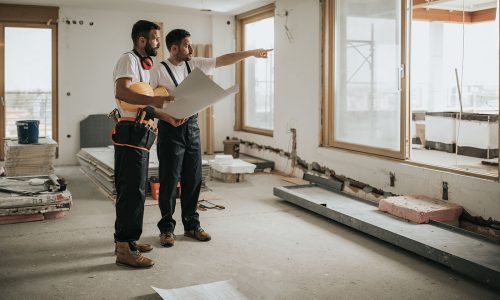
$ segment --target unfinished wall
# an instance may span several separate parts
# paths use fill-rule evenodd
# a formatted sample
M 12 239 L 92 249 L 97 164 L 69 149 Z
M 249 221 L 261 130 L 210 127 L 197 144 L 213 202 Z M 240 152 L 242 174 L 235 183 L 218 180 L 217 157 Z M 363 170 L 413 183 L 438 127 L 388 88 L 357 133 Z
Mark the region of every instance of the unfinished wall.
M 222 142 L 226 136 L 232 136 L 235 122 L 235 106 L 234 95 L 222 100 L 214 105 L 214 113 L 213 117 L 214 123 L 214 151 L 223 151 L 223 146 Z M 227 53 L 234 52 L 235 48 L 235 20 L 233 16 L 212 16 L 212 32 L 213 52 L 214 58 Z M 224 88 L 228 88 L 235 84 L 235 66 L 231 65 L 215 69 L 214 80 Z
M 449 201 L 464 206 L 471 214 L 500 220 L 500 183 L 486 180 L 413 166 L 404 163 L 356 153 L 319 147 L 321 100 L 321 35 L 319 1 L 277 0 L 277 13 L 289 10 L 288 26 L 293 34 L 293 41 L 288 40 L 283 27 L 285 21 L 283 17 L 276 17 L 275 24 L 275 111 L 274 138 L 241 132 L 235 132 L 234 135 L 246 140 L 290 151 L 291 146 L 289 128 L 297 128 L 297 150 L 300 157 L 309 162 L 318 162 L 344 175 L 390 192 L 401 194 L 419 194 L 437 198 L 442 198 L 442 181 L 448 182 L 449 192 Z M 290 165 L 283 158 L 266 151 L 259 151 L 243 147 L 241 151 L 278 161 L 277 167 L 282 170 L 291 171 Z M 394 172 L 396 176 L 395 187 L 389 187 L 389 172 Z M 216 145 L 222 141 L 215 141 Z
M 222 141 L 227 136 L 238 136 L 242 139 L 290 151 L 290 128 L 297 128 L 298 155 L 309 162 L 315 161 L 332 169 L 336 172 L 388 191 L 400 194 L 420 194 L 440 198 L 442 181 L 448 181 L 450 201 L 462 205 L 472 214 L 500 220 L 500 183 L 417 167 L 376 157 L 319 147 L 321 82 L 320 13 L 319 0 L 279 0 L 276 4 L 278 13 L 289 10 L 288 26 L 293 34 L 293 40 L 289 42 L 283 27 L 285 18 L 277 16 L 275 23 L 275 110 L 274 138 L 234 131 L 234 97 L 222 100 L 214 108 L 215 150 L 222 150 Z M 214 57 L 234 50 L 234 18 L 223 16 L 191 15 L 185 13 L 165 12 L 150 13 L 89 10 L 61 7 L 60 17 L 95 22 L 94 27 L 60 24 L 59 29 L 59 164 L 76 164 L 75 154 L 79 149 L 79 121 L 89 114 L 106 113 L 114 107 L 112 71 L 118 56 L 131 48 L 130 31 L 133 23 L 140 18 L 163 22 L 165 31 L 177 27 L 185 28 L 193 33 L 193 43 L 213 43 Z M 225 88 L 234 84 L 234 66 L 217 69 L 214 80 Z M 286 160 L 268 152 L 242 149 L 259 156 L 277 160 L 277 167 L 281 170 L 291 171 L 290 165 Z M 396 187 L 389 187 L 389 172 L 396 173 Z
M 171 9 L 154 13 L 134 11 L 100 10 L 82 9 L 70 7 L 60 7 L 60 20 L 68 19 L 84 21 L 85 25 L 59 23 L 59 45 L 58 49 L 59 61 L 59 158 L 56 164 L 77 164 L 75 155 L 79 149 L 79 122 L 90 114 L 98 114 L 107 113 L 115 107 L 112 74 L 115 63 L 120 54 L 132 49 L 132 44 L 130 36 L 132 26 L 138 19 L 145 19 L 157 22 L 163 22 L 164 34 L 175 28 L 184 28 L 191 32 L 193 43 L 211 43 L 212 37 L 212 30 L 211 17 L 207 15 L 172 11 Z M 88 25 L 88 21 L 94 21 L 93 27 Z M 165 56 L 167 51 L 165 46 Z

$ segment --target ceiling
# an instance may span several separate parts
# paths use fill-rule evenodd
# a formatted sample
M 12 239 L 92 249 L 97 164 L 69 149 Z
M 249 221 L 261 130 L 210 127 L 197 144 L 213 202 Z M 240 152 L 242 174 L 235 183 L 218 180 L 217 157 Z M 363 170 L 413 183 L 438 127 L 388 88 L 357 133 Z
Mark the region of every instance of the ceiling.
M 150 11 L 156 12 L 161 11 L 190 11 L 211 10 L 211 12 L 202 12 L 208 14 L 227 14 L 234 15 L 274 2 L 269 0 L 181 0 L 183 1 L 175 0 L 8 0 L 0 2 L 11 4 L 36 5 L 58 6 L 100 9 L 137 10 L 149 12 Z

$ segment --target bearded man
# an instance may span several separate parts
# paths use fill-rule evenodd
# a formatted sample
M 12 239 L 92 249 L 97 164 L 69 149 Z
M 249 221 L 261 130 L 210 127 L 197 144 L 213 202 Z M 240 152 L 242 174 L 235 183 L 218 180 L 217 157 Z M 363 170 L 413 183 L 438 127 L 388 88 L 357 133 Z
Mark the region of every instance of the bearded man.
M 142 124 L 143 120 L 137 117 L 140 107 L 149 106 L 157 108 L 163 108 L 164 104 L 173 100 L 172 96 L 149 96 L 135 92 L 131 87 L 140 82 L 149 83 L 150 76 L 149 72 L 153 65 L 152 56 L 156 56 L 160 43 L 160 27 L 155 23 L 141 19 L 133 25 L 131 37 L 134 45 L 132 50 L 121 55 L 115 66 L 113 76 L 115 91 L 120 117 L 114 133 L 115 165 L 114 171 L 115 185 L 117 196 L 116 200 L 115 243 L 116 263 L 137 268 L 146 268 L 154 265 L 154 261 L 143 256 L 141 252 L 148 252 L 153 249 L 151 245 L 138 242 L 142 232 L 146 188 L 149 159 L 149 150 L 156 136 Z M 148 148 L 141 144 L 142 140 L 150 140 Z M 131 109 L 126 109 L 122 102 L 126 102 Z M 120 139 L 125 141 L 116 141 Z

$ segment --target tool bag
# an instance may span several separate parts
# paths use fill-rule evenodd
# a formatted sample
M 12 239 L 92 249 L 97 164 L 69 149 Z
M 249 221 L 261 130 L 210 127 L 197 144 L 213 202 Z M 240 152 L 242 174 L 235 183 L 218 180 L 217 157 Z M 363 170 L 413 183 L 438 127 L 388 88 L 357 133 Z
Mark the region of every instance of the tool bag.
M 136 148 L 142 150 L 149 151 L 154 143 L 156 139 L 157 135 L 157 130 L 147 125 L 148 123 L 144 121 L 142 122 L 138 122 L 130 120 L 125 120 L 129 118 L 121 118 L 114 128 L 113 128 L 111 137 L 113 145 Z

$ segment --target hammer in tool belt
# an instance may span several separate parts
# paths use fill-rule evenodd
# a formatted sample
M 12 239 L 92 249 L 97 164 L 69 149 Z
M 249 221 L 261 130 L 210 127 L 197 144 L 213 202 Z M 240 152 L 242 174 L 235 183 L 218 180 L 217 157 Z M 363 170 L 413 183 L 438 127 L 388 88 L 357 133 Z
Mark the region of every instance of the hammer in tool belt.
M 146 112 L 141 108 L 139 108 L 136 116 L 136 121 L 137 123 L 141 123 L 143 122 L 146 115 Z

